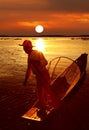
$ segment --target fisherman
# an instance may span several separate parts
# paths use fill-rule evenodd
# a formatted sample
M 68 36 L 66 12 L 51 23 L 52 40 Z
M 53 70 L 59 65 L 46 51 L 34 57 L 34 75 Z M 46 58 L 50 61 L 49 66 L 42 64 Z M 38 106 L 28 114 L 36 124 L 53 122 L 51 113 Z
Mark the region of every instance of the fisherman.
M 50 77 L 47 69 L 46 66 L 48 63 L 44 56 L 42 52 L 38 51 L 33 49 L 32 42 L 29 40 L 25 40 L 22 45 L 21 43 L 20 46 L 23 46 L 24 51 L 28 54 L 28 63 L 25 77 L 24 84 L 26 86 L 28 78 L 30 77 L 31 73 L 31 71 L 35 74 L 37 83 L 37 93 L 40 105 L 40 110 L 38 114 L 40 115 L 41 113 L 44 114 L 42 113 L 46 114 L 45 109 L 46 111 L 46 105 L 48 96 L 49 97 L 51 97 L 50 84 Z

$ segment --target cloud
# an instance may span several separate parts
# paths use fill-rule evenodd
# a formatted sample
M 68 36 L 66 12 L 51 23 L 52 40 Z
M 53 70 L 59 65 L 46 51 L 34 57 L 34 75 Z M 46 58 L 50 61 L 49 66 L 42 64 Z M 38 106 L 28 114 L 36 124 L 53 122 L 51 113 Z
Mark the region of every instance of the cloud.
M 75 12 L 82 12 L 80 13 L 85 12 L 83 13 L 87 12 L 88 14 L 89 10 L 89 0 L 34 0 L 36 1 L 30 0 L 18 0 L 20 1 L 16 0 L 4 0 L 0 1 L 0 10 L 6 11 L 4 10 L 13 11 L 41 11 L 45 12 L 43 11 L 48 12 L 46 11 L 51 12 L 72 12 L 70 13 Z
M 50 6 L 51 10 L 63 12 L 89 12 L 89 0 L 49 0 L 50 2 Z
M 62 33 L 63 32 L 69 28 L 72 30 L 78 29 L 78 27 L 81 28 L 85 29 L 86 27 L 87 31 L 89 26 L 89 0 L 0 0 L 0 31 L 3 32 L 7 33 L 8 32 L 15 33 L 13 32 L 18 33 L 16 32 L 25 33 L 26 35 L 27 31 L 29 34 L 29 30 L 33 31 L 34 27 L 36 24 L 40 24 L 44 25 L 46 29 L 45 28 L 46 33 L 47 31 L 52 32 L 52 28 L 53 29 L 53 33 L 59 32 L 60 29 Z
M 44 1 L 38 0 L 37 1 L 29 0 L 31 1 L 27 0 L 23 1 L 21 0 L 17 1 L 19 0 L 2 0 L 4 1 L 0 1 L 0 10 L 3 11 L 38 11 L 36 10 L 40 11 L 38 10 L 42 11 L 40 10 L 46 10 L 46 9 L 48 5 L 48 4 L 47 0 L 42 0 Z

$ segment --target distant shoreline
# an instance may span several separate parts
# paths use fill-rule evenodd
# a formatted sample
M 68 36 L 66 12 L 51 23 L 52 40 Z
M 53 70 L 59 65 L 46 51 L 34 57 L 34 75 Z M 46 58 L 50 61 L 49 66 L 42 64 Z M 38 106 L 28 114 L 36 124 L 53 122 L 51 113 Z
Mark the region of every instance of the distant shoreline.
M 89 37 L 89 35 L 5 35 L 1 34 L 0 37 Z

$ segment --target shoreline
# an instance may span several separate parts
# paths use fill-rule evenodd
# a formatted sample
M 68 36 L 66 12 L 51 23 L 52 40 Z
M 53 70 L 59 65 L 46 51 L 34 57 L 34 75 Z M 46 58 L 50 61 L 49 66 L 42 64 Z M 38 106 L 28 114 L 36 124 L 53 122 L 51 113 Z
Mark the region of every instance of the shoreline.
M 1 33 L 0 37 L 89 37 L 89 35 L 53 35 L 55 34 L 51 35 L 50 34 L 48 35 L 41 35 L 43 34 L 37 35 L 2 35 Z M 89 40 L 89 39 L 88 38 L 88 40 Z

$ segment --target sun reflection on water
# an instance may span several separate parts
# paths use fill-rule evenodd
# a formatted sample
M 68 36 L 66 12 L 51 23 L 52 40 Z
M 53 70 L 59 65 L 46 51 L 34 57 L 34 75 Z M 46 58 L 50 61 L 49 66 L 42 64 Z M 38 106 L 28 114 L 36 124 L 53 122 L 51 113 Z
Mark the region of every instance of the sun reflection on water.
M 44 42 L 42 38 L 40 38 L 36 40 L 35 45 L 35 49 L 39 51 L 44 52 L 45 50 L 45 46 Z

